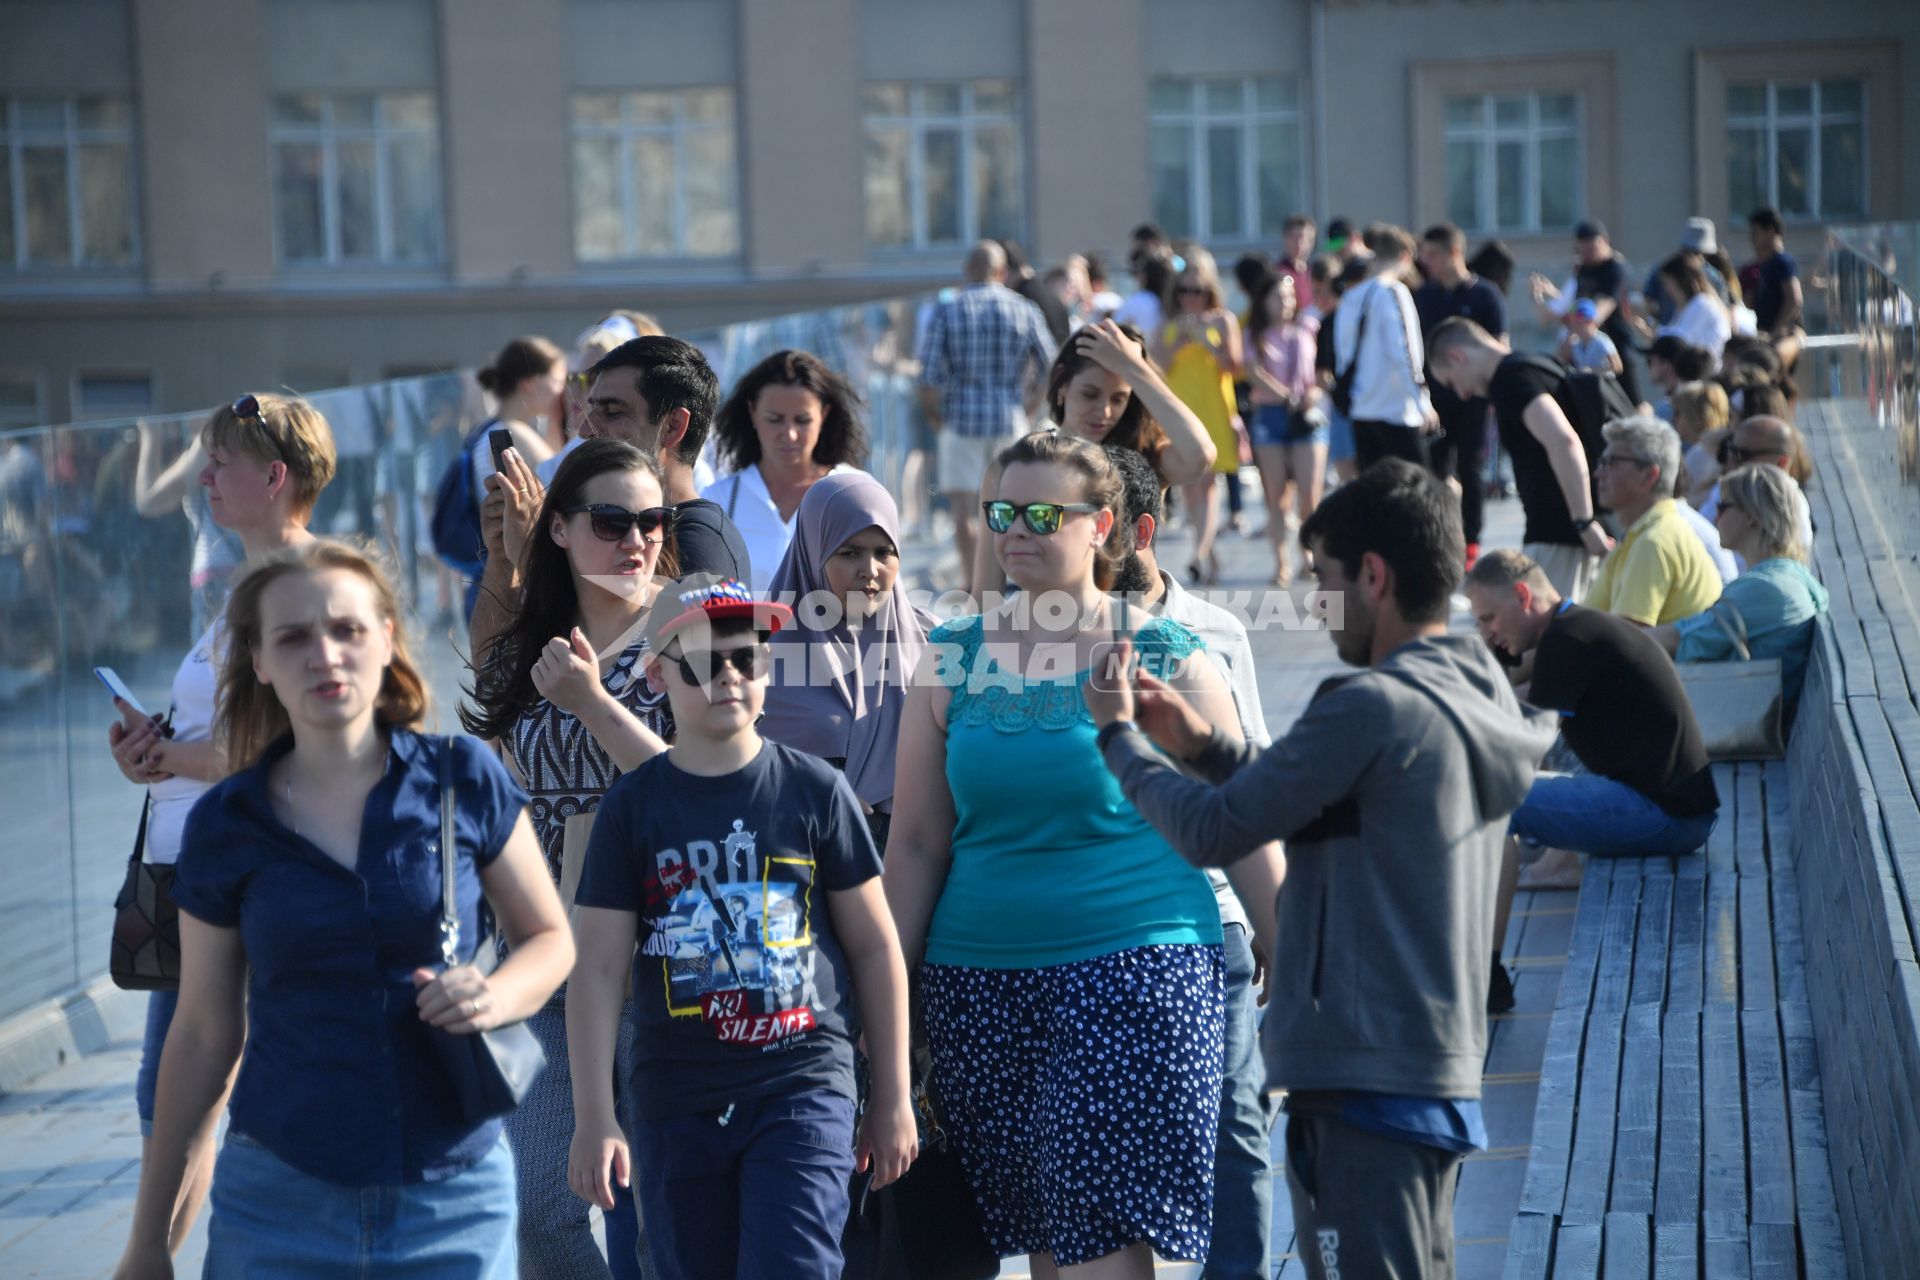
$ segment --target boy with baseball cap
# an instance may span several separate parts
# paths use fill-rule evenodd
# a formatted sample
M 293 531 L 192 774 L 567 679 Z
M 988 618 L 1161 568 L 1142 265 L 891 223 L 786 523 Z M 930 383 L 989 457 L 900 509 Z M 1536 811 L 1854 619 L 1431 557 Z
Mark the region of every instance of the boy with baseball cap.
M 577 1194 L 607 1208 L 631 1170 L 655 1263 L 662 1273 L 686 1277 L 839 1277 L 850 1178 L 858 1162 L 877 1189 L 903 1176 L 918 1150 L 908 1085 L 906 976 L 867 822 L 843 775 L 824 761 L 760 738 L 756 729 L 768 681 L 769 636 L 793 620 L 788 607 L 756 599 L 739 581 L 695 574 L 663 590 L 647 621 L 646 679 L 669 697 L 678 731 L 672 747 L 614 782 L 598 811 L 576 899 L 577 962 L 568 999 L 568 1038 L 577 1113 L 568 1180 Z M 614 1045 L 629 966 L 636 1035 L 631 1155 L 613 1106 Z M 873 1083 L 870 1105 L 856 1138 L 854 1046 L 864 1027 Z

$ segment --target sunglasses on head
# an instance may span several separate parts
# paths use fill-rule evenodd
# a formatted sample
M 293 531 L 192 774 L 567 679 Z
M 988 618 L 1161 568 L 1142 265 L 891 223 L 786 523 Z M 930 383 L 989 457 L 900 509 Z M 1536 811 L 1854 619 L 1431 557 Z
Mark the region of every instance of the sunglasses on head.
M 1006 533 L 1017 519 L 1023 519 L 1027 527 L 1032 533 L 1043 536 L 1055 533 L 1060 529 L 1066 514 L 1071 512 L 1092 513 L 1102 509 L 1091 503 L 1059 503 L 1039 502 L 1024 504 L 1016 504 L 1004 501 L 989 501 L 981 503 L 988 529 L 996 533 Z
M 624 539 L 629 529 L 637 526 L 644 540 L 651 540 L 653 535 L 672 528 L 675 513 L 672 508 L 663 506 L 634 511 L 612 504 L 589 504 L 564 508 L 562 514 L 569 516 L 585 513 L 589 515 L 592 532 L 600 540 L 616 543 Z
M 264 423 L 264 419 L 259 401 L 254 394 L 246 394 L 233 401 L 229 411 L 240 420 L 256 420 Z
M 770 651 L 765 639 L 761 637 L 748 645 L 721 650 L 696 649 L 662 657 L 675 664 L 685 682 L 691 685 L 705 687 L 715 683 L 725 668 L 730 667 L 747 680 L 760 678 L 767 673 Z

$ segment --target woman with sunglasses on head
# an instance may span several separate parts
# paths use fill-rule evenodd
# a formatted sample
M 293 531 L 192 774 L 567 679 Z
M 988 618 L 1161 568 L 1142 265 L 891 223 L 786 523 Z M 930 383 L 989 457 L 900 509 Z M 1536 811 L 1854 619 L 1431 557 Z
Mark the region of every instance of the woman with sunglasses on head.
M 586 439 L 566 457 L 548 490 L 529 556 L 524 595 L 511 624 L 481 658 L 472 710 L 462 710 L 463 723 L 477 736 L 502 742 L 529 792 L 529 816 L 555 884 L 564 884 L 567 848 L 584 853 L 585 829 L 610 783 L 663 749 L 674 731 L 665 696 L 649 687 L 642 674 L 643 628 L 660 580 L 674 576 L 670 508 L 665 507 L 657 464 L 639 449 L 617 439 Z M 574 1123 L 566 1049 L 563 991 L 528 1021 L 550 1064 L 507 1123 L 517 1165 L 521 1275 L 527 1278 L 650 1275 L 631 1196 L 620 1196 L 607 1216 L 608 1257 L 603 1259 L 590 1231 L 589 1206 L 568 1189 L 567 1162 Z M 621 1081 L 631 1043 L 621 1045 Z
M 791 539 L 796 512 L 808 489 L 826 475 L 864 467 L 869 451 L 868 439 L 858 416 L 861 401 L 847 381 L 808 351 L 784 350 L 769 356 L 744 376 L 714 419 L 714 436 L 722 467 L 731 471 L 702 490 L 701 497 L 719 504 L 746 543 L 754 592 L 765 593 Z
M 1154 1254 L 1191 1261 L 1203 1256 L 1211 1231 L 1212 1170 L 1221 1086 L 1224 989 L 1220 914 L 1206 877 L 1186 864 L 1127 802 L 1105 767 L 1080 686 L 1119 637 L 1234 738 L 1239 722 L 1223 680 L 1211 663 L 1185 661 L 1202 647 L 1192 632 L 1162 617 L 1124 617 L 1125 601 L 1105 595 L 1120 551 L 1107 540 L 1122 503 L 1122 479 L 1103 450 L 1057 433 L 1034 433 L 1000 454 L 1001 490 L 985 513 L 1002 566 L 1021 592 L 1006 607 L 936 627 L 904 710 L 884 879 L 908 965 L 918 964 L 936 1088 L 992 1243 L 1000 1255 L 1033 1254 L 1035 1275 L 1151 1277 Z M 1279 856 L 1270 846 L 1236 878 L 1264 947 L 1270 938 Z
M 1214 260 L 1207 251 L 1196 246 L 1187 253 L 1187 265 L 1176 279 L 1173 316 L 1163 323 L 1158 337 L 1158 358 L 1171 388 L 1203 424 L 1215 447 L 1211 471 L 1183 487 L 1182 494 L 1194 520 L 1195 542 L 1188 573 L 1193 582 L 1218 583 L 1220 570 L 1215 544 L 1218 521 L 1214 474 L 1237 475 L 1240 461 L 1233 381 L 1244 369 L 1241 328 L 1237 319 L 1226 306 Z
M 325 419 L 306 401 L 274 395 L 246 395 L 211 416 L 201 430 L 195 451 L 206 460 L 197 477 L 215 525 L 238 536 L 250 563 L 313 540 L 306 526 L 315 501 L 336 472 L 333 438 Z M 224 615 L 217 613 L 176 671 L 168 717 L 142 717 L 123 701 L 114 700 L 122 719 L 109 728 L 109 744 L 119 768 L 129 781 L 149 788 L 143 861 L 164 867 L 177 862 L 188 814 L 203 794 L 229 771 L 214 735 L 217 673 L 227 649 Z M 178 1002 L 177 990 L 151 993 L 135 1094 L 145 1149 L 153 1130 L 155 1089 L 163 1048 Z M 169 1242 L 176 1250 L 185 1239 L 206 1195 L 213 1162 L 210 1152 L 186 1175 Z
M 509 1280 L 515 1274 L 511 1156 L 496 1120 L 473 1120 L 461 1109 L 437 1036 L 465 1037 L 515 1022 L 536 1011 L 573 965 L 573 941 L 525 817 L 525 796 L 481 743 L 420 735 L 428 698 L 399 626 L 402 611 L 389 578 L 357 548 L 317 539 L 270 556 L 236 584 L 226 614 L 231 643 L 220 674 L 216 735 L 236 771 L 197 803 L 187 823 L 174 893 L 181 911 L 182 1001 L 162 1062 L 153 1136 L 143 1168 L 121 1277 L 171 1276 L 166 1238 L 185 1174 L 213 1143 L 223 1094 L 233 1079 L 229 1127 L 214 1173 L 205 1275 L 213 1277 L 376 1274 Z M 491 974 L 475 966 L 484 896 L 515 949 Z M 456 938 L 444 937 L 443 798 L 451 787 Z M 459 964 L 441 968 L 448 941 Z
M 1135 328 L 1109 320 L 1079 329 L 1061 348 L 1050 369 L 1045 390 L 1051 419 L 1064 434 L 1096 445 L 1126 447 L 1142 454 L 1154 468 L 1163 487 L 1187 485 L 1211 475 L 1217 446 L 1193 411 L 1174 393 L 1147 352 L 1144 336 Z M 989 593 L 1001 592 L 1007 579 L 998 562 L 991 539 L 979 539 L 968 585 L 975 600 L 986 606 Z M 998 498 L 999 472 L 997 464 L 987 467 L 981 490 L 982 503 Z

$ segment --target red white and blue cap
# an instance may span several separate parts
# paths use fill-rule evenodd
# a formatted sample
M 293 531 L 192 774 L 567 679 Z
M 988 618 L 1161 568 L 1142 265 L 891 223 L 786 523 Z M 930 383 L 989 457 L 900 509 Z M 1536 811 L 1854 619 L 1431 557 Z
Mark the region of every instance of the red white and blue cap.
M 704 628 L 723 620 L 749 620 L 756 629 L 772 634 L 793 621 L 790 607 L 756 598 L 748 586 L 738 580 L 714 574 L 694 574 L 681 578 L 664 589 L 653 603 L 645 632 L 649 650 L 658 654 L 672 638 L 691 628 Z

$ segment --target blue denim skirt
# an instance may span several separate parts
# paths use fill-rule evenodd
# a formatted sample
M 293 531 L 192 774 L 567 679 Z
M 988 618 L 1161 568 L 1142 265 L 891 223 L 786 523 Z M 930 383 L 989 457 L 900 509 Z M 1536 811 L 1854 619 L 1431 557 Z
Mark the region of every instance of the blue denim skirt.
M 439 1181 L 363 1188 L 339 1185 L 299 1171 L 251 1137 L 230 1130 L 214 1168 L 205 1280 L 251 1277 L 397 1277 L 406 1280 L 517 1280 L 515 1172 L 504 1135 L 488 1155 L 460 1173 Z

